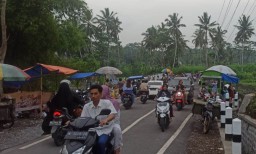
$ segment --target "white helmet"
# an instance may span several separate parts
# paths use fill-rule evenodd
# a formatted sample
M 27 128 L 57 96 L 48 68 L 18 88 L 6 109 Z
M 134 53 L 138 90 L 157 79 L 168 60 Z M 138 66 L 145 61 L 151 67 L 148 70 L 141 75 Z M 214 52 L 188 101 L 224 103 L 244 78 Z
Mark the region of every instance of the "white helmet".
M 70 80 L 64 79 L 65 80 L 61 80 L 60 83 L 67 83 L 69 86 L 71 84 Z

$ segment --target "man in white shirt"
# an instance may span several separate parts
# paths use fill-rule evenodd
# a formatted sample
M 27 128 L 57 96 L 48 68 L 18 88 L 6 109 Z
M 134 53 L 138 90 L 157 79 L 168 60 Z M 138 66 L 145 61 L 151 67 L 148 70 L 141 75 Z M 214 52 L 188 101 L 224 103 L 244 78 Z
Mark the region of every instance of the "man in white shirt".
M 102 109 L 110 109 L 111 111 L 111 112 L 107 117 L 107 118 L 100 120 L 100 126 L 103 126 L 111 122 L 115 118 L 115 114 L 117 113 L 112 103 L 108 100 L 103 100 L 101 99 L 102 95 L 102 90 L 104 89 L 100 86 L 102 85 L 92 85 L 89 90 L 91 99 L 91 102 L 90 102 L 85 105 L 81 114 L 81 117 L 89 117 L 94 118 L 98 115 L 99 115 Z M 109 134 L 111 133 L 113 127 L 107 126 L 109 127 L 102 127 L 102 129 L 97 130 L 97 135 L 99 136 L 96 149 L 98 154 L 105 154 L 105 149 L 107 142 L 109 138 Z

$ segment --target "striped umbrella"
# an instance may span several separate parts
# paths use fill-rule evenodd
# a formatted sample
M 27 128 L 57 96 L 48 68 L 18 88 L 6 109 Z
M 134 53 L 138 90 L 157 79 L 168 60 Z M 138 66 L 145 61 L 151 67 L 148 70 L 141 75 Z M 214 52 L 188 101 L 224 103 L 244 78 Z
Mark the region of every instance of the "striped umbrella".
M 7 64 L 0 64 L 0 81 L 24 81 L 30 78 L 30 76 L 29 75 L 19 68 L 15 66 Z

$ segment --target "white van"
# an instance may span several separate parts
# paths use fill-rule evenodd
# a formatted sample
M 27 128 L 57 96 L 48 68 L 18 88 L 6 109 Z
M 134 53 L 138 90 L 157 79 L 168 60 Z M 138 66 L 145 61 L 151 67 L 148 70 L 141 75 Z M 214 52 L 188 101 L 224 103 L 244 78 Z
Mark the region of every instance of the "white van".
M 163 85 L 163 81 L 157 80 L 150 80 L 152 81 L 148 81 L 149 93 L 149 98 L 155 97 L 157 94 L 159 90 L 160 92 L 160 89 Z

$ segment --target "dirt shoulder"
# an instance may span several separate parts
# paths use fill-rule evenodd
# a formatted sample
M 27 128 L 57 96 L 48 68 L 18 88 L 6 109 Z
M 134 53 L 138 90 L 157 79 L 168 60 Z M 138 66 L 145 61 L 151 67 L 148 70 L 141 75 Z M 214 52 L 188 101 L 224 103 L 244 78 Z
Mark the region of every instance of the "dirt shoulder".
M 187 154 L 198 154 L 202 153 L 207 154 L 223 154 L 225 153 L 223 145 L 219 131 L 219 130 L 216 120 L 213 124 L 212 127 L 208 133 L 209 134 L 203 134 L 203 126 L 200 120 L 201 120 L 201 116 L 199 115 L 193 115 L 197 117 L 195 118 L 191 125 L 191 131 L 192 131 L 188 139 L 187 150 Z
M 4 150 L 27 142 L 35 139 L 41 136 L 43 132 L 41 129 L 41 127 L 42 119 L 36 119 L 30 118 L 28 119 L 17 119 L 15 122 L 13 127 L 9 129 L 6 129 L 0 130 L 0 152 Z

